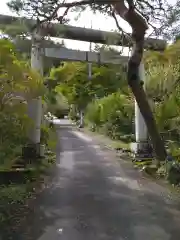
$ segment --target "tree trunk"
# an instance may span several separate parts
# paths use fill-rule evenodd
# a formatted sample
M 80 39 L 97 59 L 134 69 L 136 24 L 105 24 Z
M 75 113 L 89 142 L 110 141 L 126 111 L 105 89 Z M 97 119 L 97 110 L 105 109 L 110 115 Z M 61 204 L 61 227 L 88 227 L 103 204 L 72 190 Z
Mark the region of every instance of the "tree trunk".
M 122 18 L 129 23 L 132 29 L 132 39 L 134 43 L 133 53 L 129 60 L 128 65 L 128 83 L 135 97 L 135 98 L 145 122 L 152 142 L 156 156 L 158 161 L 165 161 L 167 154 L 164 144 L 162 140 L 158 131 L 154 117 L 150 107 L 145 93 L 142 85 L 139 79 L 139 67 L 142 60 L 143 55 L 144 43 L 144 38 L 147 28 L 148 30 L 148 25 L 145 18 L 141 14 L 137 12 L 135 8 L 135 4 L 133 0 L 127 0 L 125 5 L 125 0 L 120 0 L 112 3 L 114 9 L 118 14 Z
M 148 143 L 148 132 L 146 124 L 143 117 L 141 113 L 138 105 L 136 101 L 135 102 L 135 134 L 136 143 L 140 143 L 139 147 L 141 144 L 142 143 Z M 142 61 L 139 67 L 139 81 L 142 81 L 144 90 L 146 91 L 145 88 L 146 83 L 145 74 L 144 63 L 143 65 Z M 140 148 L 142 149 L 141 146 Z
M 146 94 L 143 87 L 143 83 L 141 80 L 140 82 L 139 73 L 140 60 L 142 59 L 143 51 L 143 46 L 144 38 L 141 36 L 136 36 L 134 33 L 135 42 L 133 50 L 132 55 L 129 60 L 128 65 L 128 83 L 135 97 L 136 101 L 138 105 L 147 127 L 149 135 L 151 139 L 152 143 L 157 159 L 157 165 L 160 165 L 160 161 L 165 161 L 167 156 L 167 153 L 164 144 L 163 140 L 162 140 L 158 131 L 155 119 L 152 112 L 151 108 L 147 99 Z
M 164 144 L 162 140 L 158 131 L 154 117 L 147 99 L 146 95 L 144 91 L 143 86 L 136 81 L 131 81 L 130 80 L 129 85 L 135 97 L 136 101 L 138 105 L 147 127 L 154 149 L 157 159 L 157 160 L 161 161 L 165 161 L 167 155 Z

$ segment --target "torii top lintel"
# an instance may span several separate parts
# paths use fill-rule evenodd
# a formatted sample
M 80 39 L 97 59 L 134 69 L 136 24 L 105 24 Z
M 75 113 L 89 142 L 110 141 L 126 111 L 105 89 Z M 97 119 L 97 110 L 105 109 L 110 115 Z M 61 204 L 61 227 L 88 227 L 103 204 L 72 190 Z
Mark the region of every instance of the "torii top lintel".
M 42 30 L 44 31 L 44 35 L 47 35 L 52 37 L 69 39 L 76 40 L 91 42 L 111 45 L 122 46 L 127 46 L 127 47 L 131 46 L 131 44 L 128 38 L 123 35 L 116 32 L 110 32 L 98 30 L 96 30 L 88 28 L 77 27 L 69 25 L 65 25 L 57 23 L 51 23 L 47 24 L 45 23 L 43 24 L 42 25 Z M 166 47 L 167 44 L 165 40 L 150 38 L 146 38 L 145 41 L 144 48 L 146 49 L 158 51 L 163 51 Z M 11 24 L 17 21 L 22 21 L 30 27 L 32 27 L 35 25 L 36 21 L 31 19 L 6 15 L 0 15 L 0 24 Z

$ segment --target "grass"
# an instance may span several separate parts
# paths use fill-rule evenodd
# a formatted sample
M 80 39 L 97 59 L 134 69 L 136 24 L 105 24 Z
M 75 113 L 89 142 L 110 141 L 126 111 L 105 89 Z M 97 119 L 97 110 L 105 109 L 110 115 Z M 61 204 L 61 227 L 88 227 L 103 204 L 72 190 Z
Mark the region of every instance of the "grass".
M 15 184 L 5 185 L 0 187 L 0 193 L 1 197 L 0 202 L 0 222 L 1 224 L 5 224 L 7 222 L 13 217 L 12 212 L 17 209 L 17 207 L 23 205 L 21 204 L 25 204 L 26 200 L 30 197 L 33 192 L 33 184 L 31 183 L 27 183 L 29 184 Z M 16 209 L 15 207 L 16 205 Z
M 3 156 L 2 160 L 0 155 L 1 162 L 0 160 L 0 171 L 4 169 L 8 169 L 7 170 L 11 168 L 13 163 L 16 159 L 18 159 L 21 154 L 22 150 L 22 146 L 16 146 L 12 148 L 10 154 L 8 150 L 6 151 L 8 154 L 7 153 L 5 159 Z M 4 149 L 0 149 L 0 151 L 4 151 Z M 12 150 L 13 148 L 13 152 Z
M 52 152 L 56 152 L 56 146 L 58 141 L 57 136 L 57 134 L 55 128 L 54 127 L 50 129 L 48 143 L 48 147 Z
M 43 185 L 45 178 L 49 174 L 51 167 L 55 165 L 54 164 L 56 160 L 54 153 L 49 151 L 44 159 L 41 160 L 41 162 L 31 164 L 27 165 L 25 169 L 26 173 L 25 172 L 26 179 L 25 183 L 13 183 L 5 185 L 1 185 L 0 188 L 0 224 L 7 222 L 16 214 L 13 214 L 14 210 L 15 210 L 25 204 L 27 200 L 32 197 L 38 185 L 38 189 L 39 187 L 39 183 Z
M 42 172 L 42 174 L 48 172 L 48 171 L 51 167 L 56 162 L 56 158 L 55 153 L 49 150 L 46 153 L 45 158 L 39 160 L 26 165 L 26 170 L 29 170 L 34 172 L 37 176 L 41 174 Z

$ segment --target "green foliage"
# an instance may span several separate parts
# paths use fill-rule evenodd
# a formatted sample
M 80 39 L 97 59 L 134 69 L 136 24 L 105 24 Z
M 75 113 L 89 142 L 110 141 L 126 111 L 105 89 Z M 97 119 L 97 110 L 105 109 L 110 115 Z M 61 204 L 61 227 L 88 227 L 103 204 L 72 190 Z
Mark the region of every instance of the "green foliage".
M 76 123 L 79 119 L 78 110 L 75 105 L 71 105 L 69 112 L 69 118 L 75 121 Z
M 80 63 L 66 63 L 63 67 L 53 68 L 50 77 L 56 81 L 58 85 L 55 90 L 62 93 L 67 98 L 68 102 L 71 106 L 69 115 L 77 122 L 79 110 L 85 110 L 85 119 L 87 124 L 93 126 L 93 130 L 97 130 L 102 132 L 115 139 L 122 139 L 122 135 L 126 135 L 123 139 L 123 141 L 131 141 L 133 137 L 129 135 L 134 132 L 132 124 L 133 120 L 133 114 L 134 102 L 131 94 L 127 86 L 125 69 L 121 68 L 117 69 L 116 66 L 98 66 L 94 64 L 92 66 L 92 71 L 93 75 L 91 80 L 88 80 L 87 75 L 87 65 Z M 153 109 L 159 129 L 162 133 L 164 138 L 168 140 L 177 140 L 180 133 L 179 102 L 180 98 L 179 91 L 180 68 L 179 53 L 179 40 L 176 43 L 169 46 L 163 53 L 159 53 L 151 51 L 146 52 L 144 57 L 146 72 L 146 89 L 148 96 L 153 102 Z
M 67 99 L 69 104 L 75 104 L 82 108 L 85 106 L 87 101 L 89 100 L 90 96 L 87 79 L 87 76 L 85 76 L 85 65 L 80 63 L 67 63 L 62 67 L 55 69 L 55 68 L 51 70 L 50 76 L 51 78 L 56 80 L 59 84 L 57 88 L 56 89 L 57 91 L 62 93 Z
M 56 92 L 60 92 L 66 97 L 69 104 L 71 106 L 69 114 L 72 120 L 79 121 L 79 110 L 85 110 L 85 119 L 87 124 L 95 126 L 96 129 L 99 129 L 109 136 L 115 139 L 119 139 L 121 134 L 124 133 L 129 134 L 132 130 L 132 118 L 133 110 L 132 106 L 131 95 L 126 82 L 125 71 L 123 67 L 107 65 L 109 66 L 98 66 L 95 64 L 92 65 L 92 78 L 88 80 L 88 68 L 87 64 L 81 63 L 66 63 L 63 67 L 53 68 L 50 73 L 50 79 L 53 79 L 57 83 Z
M 41 139 L 40 140 L 42 144 L 46 144 L 47 145 L 49 137 L 49 133 L 50 129 L 46 126 L 42 125 L 41 128 Z
M 49 136 L 47 144 L 48 145 L 48 149 L 51 149 L 49 150 L 53 152 L 52 153 L 55 153 L 50 155 L 52 156 L 50 157 L 52 157 L 51 159 L 55 161 L 56 160 L 55 155 L 57 149 L 56 148 L 57 142 L 59 142 L 59 139 L 57 137 L 57 133 L 55 128 L 53 127 L 51 127 L 49 132 Z M 51 152 L 48 152 L 50 153 L 51 153 Z
M 96 129 L 100 130 L 105 134 L 109 136 L 114 139 L 120 139 L 121 135 L 124 134 L 128 134 L 132 133 L 132 126 L 133 110 L 133 106 L 131 100 L 127 100 L 129 99 L 124 95 L 119 92 L 118 92 L 107 96 L 99 100 L 96 100 L 87 107 L 86 114 L 86 119 L 87 123 L 92 124 Z
M 147 77 L 146 75 L 147 82 L 146 87 L 149 98 L 153 99 L 154 103 L 154 112 L 156 116 L 157 123 L 160 131 L 163 132 L 165 139 L 170 139 L 177 140 L 180 135 L 180 120 L 179 115 L 180 91 L 179 84 L 180 74 L 179 48 L 180 43 L 178 40 L 176 43 L 169 46 L 164 53 L 159 53 L 149 52 L 145 57 L 147 72 Z
M 45 101 L 46 111 L 51 113 L 59 118 L 65 115 L 68 115 L 69 107 L 68 102 L 67 104 L 67 99 L 60 93 L 62 92 L 58 92 L 58 89 L 50 89 L 52 90 L 48 91 L 45 97 Z
M 93 75 L 91 80 L 89 80 L 87 74 L 88 70 L 87 68 L 87 64 L 81 63 L 66 63 L 63 67 L 55 68 L 51 69 L 50 78 L 54 79 L 58 84 L 56 91 L 60 92 L 67 98 L 69 105 L 73 104 L 76 105 L 77 109 L 85 109 L 88 104 L 95 98 L 100 98 L 117 91 L 119 88 L 124 87 L 122 90 L 127 91 L 127 86 L 125 87 L 123 85 L 125 77 L 124 73 L 119 71 L 121 74 L 117 76 L 117 69 L 114 67 L 108 66 L 110 67 L 102 66 L 98 67 L 97 65 L 92 65 L 92 71 Z
M 45 158 L 41 161 L 27 165 L 27 168 L 22 171 L 12 171 L 12 173 L 8 170 L 0 173 L 5 175 L 3 177 L 12 177 L 11 173 L 14 174 L 15 182 L 7 185 L 0 185 L 0 196 L 1 194 L 0 203 L 0 221 L 1 233 L 8 229 L 8 234 L 9 232 L 11 236 L 14 230 L 19 223 L 22 218 L 22 212 L 24 216 L 28 213 L 27 199 L 34 198 L 37 193 L 40 189 L 40 183 L 42 184 L 42 188 L 47 180 L 47 174 L 54 165 L 56 158 L 55 153 L 51 151 L 48 151 Z M 24 183 L 18 183 L 17 179 L 22 178 L 25 180 Z M 50 137 L 51 141 L 55 139 L 55 138 Z M 7 236 L 4 238 L 9 239 Z
M 16 149 L 20 146 L 25 143 L 26 139 L 27 131 L 30 127 L 31 123 L 27 116 L 27 100 L 42 95 L 44 92 L 43 81 L 39 75 L 39 74 L 32 71 L 27 63 L 22 61 L 16 53 L 14 45 L 8 40 L 0 39 L 0 53 L 1 51 L 0 60 L 0 164 L 5 164 L 8 160 L 11 161 L 15 158 L 17 153 Z
M 30 124 L 30 122 L 22 106 L 19 105 L 19 109 L 17 110 L 20 112 L 14 112 L 14 108 L 9 108 L 6 112 L 4 109 L 4 111 L 0 113 L 0 157 L 1 161 L 2 161 L 8 158 L 13 152 L 15 147 L 24 143 L 25 143 L 26 139 L 27 130 Z

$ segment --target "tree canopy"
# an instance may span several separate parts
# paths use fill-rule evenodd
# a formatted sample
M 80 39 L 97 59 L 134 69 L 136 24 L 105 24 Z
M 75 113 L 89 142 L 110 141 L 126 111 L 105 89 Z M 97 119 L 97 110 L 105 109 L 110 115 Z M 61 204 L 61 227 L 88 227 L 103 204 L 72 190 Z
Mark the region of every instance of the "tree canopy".
M 65 95 L 68 100 L 69 104 L 75 104 L 80 109 L 84 109 L 90 101 L 95 98 L 100 98 L 117 91 L 119 88 L 123 87 L 123 83 L 125 80 L 125 74 L 118 75 L 117 67 L 113 66 L 105 67 L 107 66 L 102 66 L 92 65 L 92 71 L 93 75 L 91 80 L 88 79 L 87 72 L 87 64 L 81 63 L 65 63 L 63 67 L 61 66 L 58 68 L 54 68 L 51 70 L 50 77 L 51 78 L 57 81 L 58 85 L 56 89 L 60 91 Z M 127 92 L 127 88 L 123 90 Z

